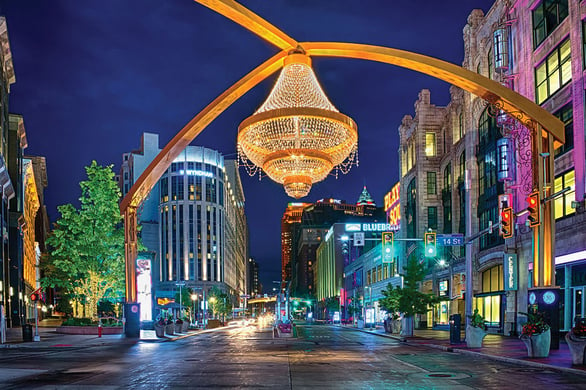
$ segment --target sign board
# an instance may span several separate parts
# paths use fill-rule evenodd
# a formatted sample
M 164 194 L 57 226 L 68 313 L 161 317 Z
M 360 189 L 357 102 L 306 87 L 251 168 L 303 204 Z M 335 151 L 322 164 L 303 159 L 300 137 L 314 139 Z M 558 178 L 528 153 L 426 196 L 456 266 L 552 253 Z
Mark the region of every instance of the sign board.
M 504 256 L 504 265 L 503 263 L 504 273 L 505 291 L 516 291 L 518 288 L 518 260 L 516 254 L 509 253 L 505 253 Z
M 464 245 L 464 235 L 462 234 L 437 234 L 436 239 L 437 245 L 442 246 L 460 246 Z
M 365 238 L 365 234 L 362 232 L 357 232 L 353 233 L 353 245 L 356 246 L 364 246 Z

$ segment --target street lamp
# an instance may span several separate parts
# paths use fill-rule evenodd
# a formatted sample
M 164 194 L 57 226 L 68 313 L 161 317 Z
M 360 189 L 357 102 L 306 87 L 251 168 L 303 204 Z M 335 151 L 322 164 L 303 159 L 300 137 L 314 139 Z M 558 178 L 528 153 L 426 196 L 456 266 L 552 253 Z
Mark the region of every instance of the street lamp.
M 195 312 L 196 302 L 198 298 L 198 295 L 196 294 L 191 294 L 191 298 L 193 306 L 192 317 L 192 324 L 195 325 L 195 321 L 196 319 L 197 321 L 197 316 L 195 316 Z M 195 320 L 194 319 L 195 317 Z
M 179 317 L 181 316 L 182 310 L 182 286 L 185 286 L 185 282 L 178 282 L 177 281 L 176 286 L 179 286 L 180 291 L 179 292 Z

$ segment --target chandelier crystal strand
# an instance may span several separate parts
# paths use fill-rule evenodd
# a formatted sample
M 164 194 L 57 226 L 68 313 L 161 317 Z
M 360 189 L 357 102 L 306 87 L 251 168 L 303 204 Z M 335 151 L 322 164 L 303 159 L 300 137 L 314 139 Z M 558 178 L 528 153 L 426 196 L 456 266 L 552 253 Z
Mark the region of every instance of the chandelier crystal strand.
M 244 120 L 239 126 L 238 143 L 239 155 L 245 160 L 250 160 L 244 166 L 252 165 L 257 169 L 261 169 L 273 180 L 284 185 L 286 193 L 295 198 L 301 198 L 308 194 L 313 183 L 324 180 L 333 169 L 346 173 L 354 163 L 356 156 L 358 135 L 356 125 L 352 119 L 339 112 L 328 99 L 318 82 L 311 67 L 311 60 L 304 54 L 295 53 L 288 56 L 283 69 L 274 87 L 266 100 L 252 116 Z M 255 171 L 247 169 L 249 173 Z

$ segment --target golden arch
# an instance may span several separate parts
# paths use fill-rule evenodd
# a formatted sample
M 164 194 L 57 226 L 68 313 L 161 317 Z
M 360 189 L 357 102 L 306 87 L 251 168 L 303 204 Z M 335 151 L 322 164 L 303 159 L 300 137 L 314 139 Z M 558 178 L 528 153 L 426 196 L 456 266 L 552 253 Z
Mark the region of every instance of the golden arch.
M 195 0 L 233 20 L 276 46 L 282 50 L 249 73 L 219 96 L 186 124 L 155 158 L 137 180 L 122 201 L 120 207 L 124 218 L 125 232 L 126 288 L 126 302 L 136 302 L 136 277 L 135 262 L 137 254 L 137 244 L 136 227 L 137 223 L 136 210 L 171 163 L 209 124 L 227 108 L 247 92 L 274 72 L 282 68 L 285 58 L 291 50 L 300 50 L 311 56 L 324 56 L 363 59 L 391 64 L 427 74 L 450 83 L 484 99 L 514 116 L 525 124 L 536 129 L 542 129 L 543 142 L 537 142 L 534 148 L 547 151 L 564 143 L 564 126 L 562 122 L 534 102 L 494 81 L 459 66 L 431 57 L 407 51 L 372 45 L 330 42 L 309 42 L 299 43 L 271 24 L 233 0 Z M 541 169 L 541 164 L 536 164 L 536 169 Z M 546 280 L 544 285 L 553 285 Z M 545 173 L 541 170 L 541 180 Z M 553 166 L 547 171 L 553 172 Z M 543 181 L 537 180 L 540 185 Z

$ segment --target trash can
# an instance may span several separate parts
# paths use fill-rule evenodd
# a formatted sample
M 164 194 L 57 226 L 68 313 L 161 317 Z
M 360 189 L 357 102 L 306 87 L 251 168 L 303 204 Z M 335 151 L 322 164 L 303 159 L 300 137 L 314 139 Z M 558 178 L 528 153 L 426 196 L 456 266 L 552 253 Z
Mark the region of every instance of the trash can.
M 32 342 L 33 340 L 33 336 L 32 325 L 28 324 L 24 324 L 22 327 L 22 331 L 23 341 L 26 342 Z
M 454 315 L 450 315 L 449 319 L 450 329 L 450 343 L 453 344 L 457 343 L 461 343 L 461 315 L 459 314 L 452 314 Z

